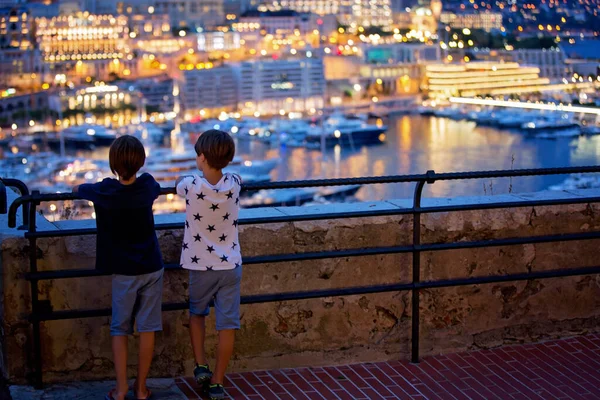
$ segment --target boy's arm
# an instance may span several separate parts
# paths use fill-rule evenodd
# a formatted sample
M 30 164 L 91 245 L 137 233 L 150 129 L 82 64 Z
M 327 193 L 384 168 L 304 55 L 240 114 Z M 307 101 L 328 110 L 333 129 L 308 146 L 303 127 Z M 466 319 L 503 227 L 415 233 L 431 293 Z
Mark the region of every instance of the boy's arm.
M 190 175 L 186 176 L 182 176 L 177 179 L 176 184 L 176 192 L 179 196 L 183 197 L 187 196 L 185 191 L 189 184 L 193 183 L 194 177 Z
M 91 184 L 83 184 L 73 187 L 72 192 L 77 194 L 83 199 L 95 202 L 98 200 L 98 187 L 102 182 Z

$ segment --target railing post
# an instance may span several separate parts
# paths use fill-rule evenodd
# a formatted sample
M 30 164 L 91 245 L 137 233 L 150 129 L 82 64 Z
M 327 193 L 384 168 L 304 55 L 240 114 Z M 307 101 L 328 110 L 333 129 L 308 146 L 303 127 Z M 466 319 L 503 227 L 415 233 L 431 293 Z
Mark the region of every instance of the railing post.
M 33 384 L 36 389 L 41 389 L 43 384 L 42 373 L 41 336 L 40 338 L 40 322 L 38 318 L 39 307 L 38 288 L 38 280 L 33 278 L 30 282 L 31 288 L 31 310 L 33 334 Z M 28 233 L 36 233 L 36 212 L 39 201 L 35 199 L 39 196 L 39 191 L 33 191 L 32 195 L 34 199 L 29 208 L 29 220 Z M 37 238 L 30 235 L 29 240 L 30 273 L 37 273 Z
M 421 201 L 423 189 L 426 183 L 432 184 L 435 180 L 435 173 L 432 169 L 426 172 L 426 180 L 419 180 L 415 188 L 413 203 L 413 252 L 412 250 L 413 262 L 412 281 L 414 285 L 420 282 L 420 270 L 421 266 L 420 259 L 420 251 L 418 247 L 421 243 Z M 411 342 L 412 346 L 411 357 L 411 362 L 415 363 L 419 362 L 420 303 L 419 289 L 413 286 L 412 293 L 412 333 Z

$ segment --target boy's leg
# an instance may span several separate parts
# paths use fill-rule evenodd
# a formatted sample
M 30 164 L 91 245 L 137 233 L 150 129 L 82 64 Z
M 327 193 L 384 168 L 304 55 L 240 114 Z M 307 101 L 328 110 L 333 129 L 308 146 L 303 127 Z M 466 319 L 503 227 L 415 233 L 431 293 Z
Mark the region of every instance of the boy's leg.
M 196 315 L 190 312 L 190 317 L 189 321 L 190 327 L 189 331 L 192 347 L 194 354 L 195 361 L 197 365 L 205 365 L 207 364 L 204 345 L 205 341 L 205 321 L 206 317 L 203 315 Z
M 155 338 L 155 332 L 140 332 L 139 354 L 138 359 L 138 371 L 136 383 L 136 387 L 133 388 L 137 398 L 144 398 L 148 397 L 148 390 L 146 386 L 146 381 L 150 368 L 154 352 Z
M 137 327 L 140 335 L 137 378 L 134 387 L 134 393 L 137 398 L 147 398 L 149 394 L 146 384 L 154 353 L 155 337 L 155 332 L 162 330 L 162 309 L 163 269 L 155 272 L 136 277 L 140 280 L 141 287 L 138 293 L 139 306 L 136 312 Z
M 226 371 L 231 357 L 233 353 L 235 337 L 235 330 L 240 329 L 240 286 L 242 274 L 242 268 L 241 266 L 231 270 L 218 272 L 223 274 L 221 283 L 222 284 L 215 296 L 215 308 L 217 323 L 217 328 L 219 336 L 215 371 L 211 383 L 214 384 L 223 384 Z
M 207 363 L 204 345 L 205 341 L 205 320 L 210 311 L 209 304 L 218 288 L 218 273 L 214 271 L 196 271 L 190 270 L 189 277 L 190 319 L 189 317 L 190 329 L 190 338 L 194 354 L 194 358 L 197 365 L 206 365 Z
M 211 382 L 213 384 L 219 384 L 223 385 L 225 374 L 234 349 L 235 331 L 234 329 L 226 329 L 218 332 L 218 344 L 216 364 L 215 370 Z
M 118 275 L 114 275 L 112 281 L 112 315 L 110 331 L 112 342 L 113 359 L 115 367 L 116 380 L 117 382 L 115 390 L 112 391 L 112 396 L 116 399 L 120 400 L 124 399 L 129 389 L 127 382 L 127 366 L 128 336 L 133 333 L 133 316 L 136 300 L 137 289 L 135 286 L 135 280 L 128 276 Z
M 117 400 L 124 400 L 129 389 L 127 381 L 127 363 L 128 341 L 128 336 L 112 336 L 112 344 L 113 358 L 115 367 L 116 379 L 116 390 L 113 394 L 113 397 Z

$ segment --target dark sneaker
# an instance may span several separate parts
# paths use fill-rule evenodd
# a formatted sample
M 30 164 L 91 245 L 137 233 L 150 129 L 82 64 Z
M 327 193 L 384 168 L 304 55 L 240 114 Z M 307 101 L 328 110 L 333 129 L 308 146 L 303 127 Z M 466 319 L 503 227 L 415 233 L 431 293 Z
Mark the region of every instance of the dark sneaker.
M 210 380 L 212 377 L 212 373 L 208 365 L 201 365 L 197 364 L 194 370 L 194 375 L 196 382 L 200 385 L 202 385 L 210 382 Z
M 211 384 L 208 391 L 208 395 L 210 400 L 218 400 L 225 399 L 225 392 L 223 386 L 220 384 Z

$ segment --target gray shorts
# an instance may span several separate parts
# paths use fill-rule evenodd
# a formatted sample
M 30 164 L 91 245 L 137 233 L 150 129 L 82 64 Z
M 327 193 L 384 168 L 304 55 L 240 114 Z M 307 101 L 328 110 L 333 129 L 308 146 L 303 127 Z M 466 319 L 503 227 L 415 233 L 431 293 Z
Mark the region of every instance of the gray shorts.
M 111 336 L 124 336 L 133 334 L 133 329 L 134 323 L 137 323 L 137 328 L 138 332 L 153 332 L 162 330 L 162 313 L 161 308 L 162 300 L 163 278 L 163 268 L 158 271 L 147 274 L 134 276 L 120 275 L 113 275 L 112 284 L 112 319 L 110 331 Z
M 240 286 L 242 275 L 242 267 L 240 266 L 232 270 L 202 271 L 190 270 L 190 282 L 189 286 L 190 300 L 190 313 L 194 315 L 203 316 L 207 316 L 210 311 L 209 304 L 214 298 L 214 305 L 216 316 L 216 327 L 217 331 L 231 329 L 240 329 Z

